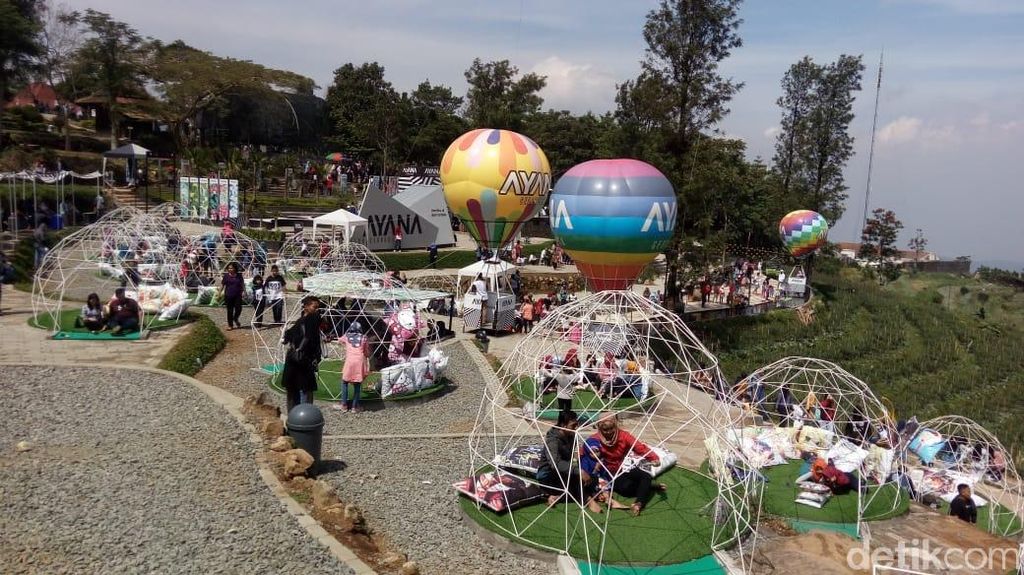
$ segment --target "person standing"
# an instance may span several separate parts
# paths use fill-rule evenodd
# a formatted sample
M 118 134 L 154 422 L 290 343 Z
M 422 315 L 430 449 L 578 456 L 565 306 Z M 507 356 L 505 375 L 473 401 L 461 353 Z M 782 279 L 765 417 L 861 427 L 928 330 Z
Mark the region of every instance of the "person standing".
M 317 372 L 322 353 L 321 344 L 319 306 L 321 301 L 315 296 L 306 296 L 302 301 L 302 316 L 285 332 L 282 342 L 287 348 L 282 375 L 282 383 L 286 393 L 286 406 L 288 414 L 299 403 L 313 403 L 314 394 L 317 388 Z
M 480 319 L 482 329 L 488 321 L 489 304 L 488 306 L 488 293 L 487 286 L 482 273 L 479 273 L 476 279 L 473 283 L 473 287 L 474 287 L 480 300 L 481 312 Z
M 227 312 L 228 331 L 241 327 L 239 319 L 241 314 L 242 304 L 242 297 L 244 289 L 244 281 L 238 270 L 238 266 L 234 261 L 227 265 L 227 270 L 222 279 L 222 285 L 221 289 Z
M 356 321 L 351 324 L 343 339 L 345 350 L 345 359 L 342 377 L 342 401 L 334 407 L 344 412 L 350 411 L 356 413 L 361 411 L 359 404 L 362 383 L 369 373 L 369 348 L 367 340 L 364 336 L 360 322 Z M 349 385 L 352 385 L 352 398 L 349 400 Z
M 436 264 L 438 257 L 438 248 L 436 243 L 432 243 L 428 246 L 429 266 L 432 268 L 436 268 Z
M 394 251 L 401 251 L 402 247 L 403 234 L 401 225 L 397 223 L 394 227 Z
M 529 332 L 532 330 L 534 319 L 534 306 L 532 301 L 530 301 L 530 297 L 528 295 L 523 297 L 523 301 L 521 307 L 521 318 L 523 322 L 523 328 L 525 332 Z
M 97 194 L 95 200 L 95 211 L 97 220 L 103 216 L 105 211 L 105 197 L 101 194 Z
M 253 328 L 261 328 L 266 304 L 263 278 L 259 273 L 253 276 L 251 288 L 252 290 L 252 303 L 255 310 L 254 315 Z
M 556 382 L 556 396 L 558 407 L 560 412 L 571 412 L 572 408 L 572 403 L 575 393 L 575 383 L 578 377 L 570 365 L 568 359 L 563 364 L 560 373 L 555 376 Z
M 284 292 L 286 284 L 284 277 L 279 272 L 278 266 L 272 265 L 270 269 L 270 273 L 264 283 L 264 292 L 267 303 L 271 309 L 274 324 L 281 324 L 283 312 L 285 295 Z

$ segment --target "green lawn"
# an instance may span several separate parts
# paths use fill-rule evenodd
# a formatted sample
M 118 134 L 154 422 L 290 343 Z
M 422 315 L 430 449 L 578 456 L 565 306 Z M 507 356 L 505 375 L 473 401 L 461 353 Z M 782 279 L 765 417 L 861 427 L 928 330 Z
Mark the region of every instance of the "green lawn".
M 768 480 L 764 488 L 762 503 L 764 511 L 776 515 L 806 521 L 843 524 L 857 524 L 858 498 L 856 491 L 832 497 L 821 509 L 795 503 L 800 490 L 795 484 L 795 480 L 801 473 L 803 461 L 795 460 L 783 465 L 763 468 L 761 471 Z M 872 521 L 885 519 L 904 514 L 909 508 L 909 497 L 892 483 L 881 487 L 870 487 L 864 498 L 873 497 L 863 514 L 865 520 Z
M 44 329 L 48 331 L 55 331 L 69 333 L 89 334 L 88 328 L 75 328 L 75 319 L 80 315 L 80 308 L 62 310 L 58 316 L 56 330 L 52 316 L 46 313 L 39 314 L 28 319 L 28 324 L 33 327 Z M 164 320 L 157 318 L 150 322 L 148 316 L 144 318 L 143 329 L 156 330 L 169 329 L 192 321 L 191 317 L 187 314 L 176 320 Z M 95 336 L 89 339 L 104 339 Z
M 601 399 L 596 393 L 590 390 L 577 390 L 573 402 L 573 410 L 582 414 L 589 414 L 607 411 L 643 410 L 648 408 L 655 402 L 655 398 L 651 392 L 647 399 L 641 402 L 632 397 L 625 397 L 614 400 Z M 547 419 L 557 419 L 558 408 L 556 395 L 554 392 L 543 395 L 538 410 L 539 417 Z M 528 376 L 522 376 L 515 388 L 516 395 L 524 401 L 536 401 L 536 384 L 533 378 Z
M 318 374 L 318 388 L 316 392 L 316 399 L 327 401 L 338 401 L 341 396 L 341 376 L 343 364 L 343 360 L 327 360 L 321 362 Z M 380 380 L 380 372 L 371 372 L 365 380 L 360 390 L 360 401 L 382 401 L 381 397 L 374 389 Z M 397 401 L 414 399 L 434 394 L 444 389 L 448 382 L 443 377 L 440 383 L 412 394 L 400 396 L 389 400 Z M 273 372 L 268 382 L 274 390 L 283 393 L 284 389 L 281 383 L 281 366 L 265 366 L 264 370 Z
M 991 523 L 991 516 L 993 512 L 993 506 L 990 504 L 978 508 L 978 519 L 977 526 L 986 531 L 998 535 L 1007 536 L 1011 536 L 1019 534 L 1024 526 L 1021 519 L 1014 514 L 1014 512 L 1002 505 L 995 505 L 995 524 Z M 949 514 L 949 505 L 942 501 L 939 506 L 939 511 L 944 514 Z
M 705 507 L 717 495 L 717 487 L 714 481 L 687 469 L 673 468 L 656 479 L 669 487 L 666 494 L 657 494 L 639 517 L 634 517 L 627 511 L 615 511 L 597 515 L 585 512 L 603 525 L 608 520 L 603 562 L 611 564 L 676 564 L 711 554 L 712 519 Z M 601 530 L 590 521 L 582 524 L 582 513 L 577 505 L 561 503 L 554 509 L 545 513 L 546 505 L 542 502 L 506 513 L 496 514 L 485 508 L 479 508 L 467 497 L 459 496 L 460 506 L 467 515 L 486 529 L 530 547 L 564 549 L 569 536 L 568 553 L 574 557 L 587 560 L 588 541 L 591 561 L 598 559 L 597 551 L 601 544 Z M 521 530 L 519 538 L 510 534 L 514 522 Z M 723 541 L 732 537 L 730 525 L 727 532 L 718 538 Z

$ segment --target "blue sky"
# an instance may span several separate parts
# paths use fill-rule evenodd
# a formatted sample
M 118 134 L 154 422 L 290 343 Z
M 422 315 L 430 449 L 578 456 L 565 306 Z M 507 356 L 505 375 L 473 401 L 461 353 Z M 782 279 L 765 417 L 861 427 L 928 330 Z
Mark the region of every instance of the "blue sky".
M 779 112 L 775 104 L 781 78 L 788 66 L 806 54 L 823 63 L 842 53 L 863 54 L 867 68 L 852 127 L 857 153 L 845 172 L 850 192 L 847 215 L 833 227 L 832 240 L 856 240 L 863 204 L 876 68 L 882 47 L 886 57 L 870 207 L 892 208 L 906 225 L 901 248 L 916 228 L 922 228 L 933 250 L 944 256 L 971 255 L 976 259 L 1024 262 L 1024 94 L 1024 0 L 747 0 L 741 7 L 743 45 L 723 65 L 723 73 L 745 83 L 720 131 L 746 141 L 751 155 L 770 159 Z M 655 0 L 494 0 L 252 1 L 74 0 L 72 8 L 92 7 L 113 14 L 148 35 L 167 40 L 180 38 L 197 47 L 303 73 L 327 87 L 334 69 L 347 62 L 379 61 L 398 90 L 409 90 L 425 78 L 465 91 L 463 72 L 474 58 L 510 60 L 522 70 L 548 75 L 545 107 L 602 113 L 613 106 L 615 84 L 636 75 L 643 54 L 642 25 Z

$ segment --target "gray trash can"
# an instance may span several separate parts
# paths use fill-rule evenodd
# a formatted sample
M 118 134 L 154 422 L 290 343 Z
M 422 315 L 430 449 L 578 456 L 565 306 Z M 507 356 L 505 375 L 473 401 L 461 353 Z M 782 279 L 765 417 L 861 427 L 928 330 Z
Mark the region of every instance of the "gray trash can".
M 323 430 L 325 421 L 321 411 L 315 405 L 302 403 L 294 407 L 288 415 L 286 425 L 288 435 L 293 438 L 296 447 L 306 451 L 314 458 L 314 467 L 321 461 L 321 454 Z

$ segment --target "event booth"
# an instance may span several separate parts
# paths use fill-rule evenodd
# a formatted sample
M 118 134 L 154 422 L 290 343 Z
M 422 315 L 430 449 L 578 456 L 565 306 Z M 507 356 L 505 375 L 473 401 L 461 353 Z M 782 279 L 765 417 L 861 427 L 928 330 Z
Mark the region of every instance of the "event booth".
M 368 221 L 367 226 L 353 236 L 373 250 L 394 250 L 396 228 L 402 231 L 402 249 L 423 249 L 433 244 L 440 246 L 455 245 L 455 240 L 448 209 L 441 186 L 411 186 L 394 196 L 388 195 L 371 183 L 366 189 L 358 214 Z
M 496 331 L 509 331 L 513 329 L 515 322 L 517 302 L 509 281 L 515 270 L 515 266 L 503 260 L 481 260 L 459 270 L 457 277 L 458 290 L 457 298 L 461 303 L 461 314 L 464 325 L 464 331 L 482 329 L 490 329 Z M 472 293 L 472 284 L 481 274 L 487 287 L 486 303 L 479 293 Z

